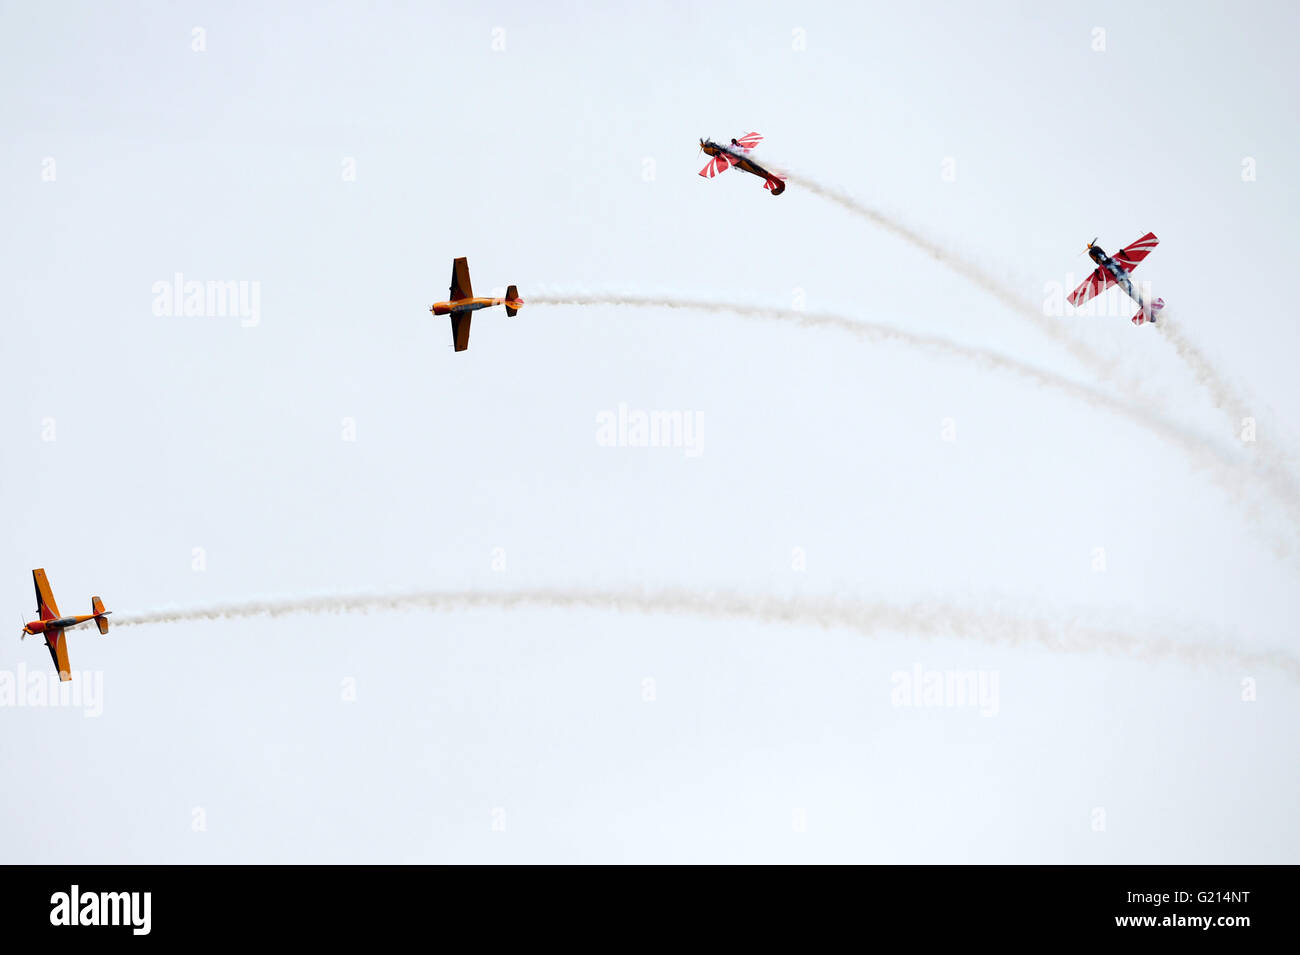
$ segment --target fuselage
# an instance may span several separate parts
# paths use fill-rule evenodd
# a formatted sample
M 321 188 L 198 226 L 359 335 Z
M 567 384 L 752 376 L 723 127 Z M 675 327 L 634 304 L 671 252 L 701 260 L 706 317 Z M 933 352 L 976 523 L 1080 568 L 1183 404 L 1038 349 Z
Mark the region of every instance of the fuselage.
M 1100 247 L 1092 246 L 1088 250 L 1091 258 L 1100 268 L 1105 270 L 1113 277 L 1115 281 L 1131 298 L 1140 301 L 1139 297 L 1134 291 L 1131 280 L 1131 275 L 1111 256 L 1104 252 Z
M 503 304 L 513 308 L 520 308 L 523 304 L 522 299 L 490 298 L 477 297 L 452 301 L 437 302 L 432 305 L 430 310 L 435 315 L 444 315 L 456 312 L 468 312 Z
M 52 630 L 61 630 L 94 620 L 100 614 L 89 614 L 76 616 L 46 619 L 28 622 L 23 629 L 25 633 L 33 635 Z
M 1148 314 L 1152 311 L 1151 306 L 1143 300 L 1142 296 L 1135 288 L 1132 282 L 1130 273 L 1126 270 L 1111 256 L 1106 253 L 1098 246 L 1093 245 L 1088 248 L 1089 257 L 1102 269 L 1109 273 L 1114 280 L 1116 285 L 1122 289 Z

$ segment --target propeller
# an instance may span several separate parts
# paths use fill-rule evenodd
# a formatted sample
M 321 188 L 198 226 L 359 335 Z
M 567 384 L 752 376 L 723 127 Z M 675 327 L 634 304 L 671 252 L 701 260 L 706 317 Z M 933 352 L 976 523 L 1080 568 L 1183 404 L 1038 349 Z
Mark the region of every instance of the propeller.
M 1099 237 L 1095 237 L 1085 248 L 1079 255 L 1085 255 L 1093 248 L 1097 241 Z

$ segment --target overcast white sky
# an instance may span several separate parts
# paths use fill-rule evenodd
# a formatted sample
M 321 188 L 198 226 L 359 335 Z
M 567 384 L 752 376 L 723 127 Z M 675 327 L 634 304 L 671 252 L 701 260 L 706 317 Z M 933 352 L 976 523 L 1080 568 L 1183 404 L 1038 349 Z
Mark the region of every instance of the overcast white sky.
M 517 318 L 482 311 L 463 354 L 427 306 L 446 294 L 452 258 L 467 255 L 478 294 L 515 282 L 523 296 L 590 290 L 806 306 L 992 349 L 1082 382 L 1096 377 L 1017 313 L 924 253 L 794 185 L 775 200 L 741 173 L 701 180 L 697 138 L 763 133 L 762 157 L 886 211 L 1002 278 L 1031 304 L 1088 268 L 1079 253 L 1094 234 L 1112 252 L 1151 229 L 1162 242 L 1140 271 L 1282 449 L 1298 448 L 1293 289 L 1299 155 L 1294 5 L 1159 3 L 838 4 L 721 2 L 594 10 L 588 4 L 330 4 L 0 4 L 0 308 L 4 542 L 0 589 L 14 631 L 0 646 L 0 673 L 50 668 L 44 647 L 15 633 L 33 611 L 29 570 L 45 566 L 64 613 L 86 612 L 92 593 L 120 612 L 357 591 L 669 588 L 868 603 L 927 603 L 1296 656 L 1296 530 L 1271 497 L 1250 490 L 1258 520 L 1177 448 L 1119 416 L 970 363 L 818 329 L 692 311 L 527 305 Z M 1300 684 L 1284 670 L 999 646 L 963 633 L 948 639 L 588 610 L 483 610 L 285 617 L 73 632 L 71 664 L 103 678 L 102 716 L 71 708 L 0 706 L 0 860 L 11 862 L 527 861 L 1297 862 Z M 1232 428 L 1160 334 L 1130 325 L 1131 304 L 1108 298 L 1108 315 L 1053 318 L 1142 385 L 1156 411 L 1244 462 Z M 703 452 L 598 445 L 596 416 L 619 405 L 695 415 Z M 155 315 L 153 284 L 186 279 L 259 283 L 260 320 Z M 997 674 L 998 709 L 894 706 L 891 675 L 916 668 Z

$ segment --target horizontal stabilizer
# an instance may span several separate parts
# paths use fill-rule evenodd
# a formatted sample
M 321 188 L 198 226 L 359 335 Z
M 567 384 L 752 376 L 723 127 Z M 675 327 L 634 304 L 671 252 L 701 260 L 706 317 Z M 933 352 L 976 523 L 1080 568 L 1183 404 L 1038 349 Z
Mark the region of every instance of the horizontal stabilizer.
M 1162 298 L 1158 298 L 1149 306 L 1144 306 L 1133 316 L 1132 321 L 1135 325 L 1140 325 L 1147 321 L 1154 323 L 1156 322 L 1157 314 L 1164 306 L 1164 302 Z

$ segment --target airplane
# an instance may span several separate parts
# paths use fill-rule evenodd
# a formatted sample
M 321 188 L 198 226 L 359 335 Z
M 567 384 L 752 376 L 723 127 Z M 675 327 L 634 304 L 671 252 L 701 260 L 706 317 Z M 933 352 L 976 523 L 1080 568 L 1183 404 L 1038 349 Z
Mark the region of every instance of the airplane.
M 519 298 L 516 286 L 510 284 L 504 298 L 477 298 L 473 295 L 466 256 L 454 259 L 451 284 L 449 290 L 449 301 L 434 303 L 429 310 L 435 315 L 450 314 L 454 348 L 458 352 L 467 350 L 472 311 L 504 303 L 507 316 L 513 317 L 523 305 L 523 300 Z
M 785 177 L 771 173 L 746 156 L 763 139 L 762 135 L 751 131 L 738 139 L 732 139 L 729 145 L 722 145 L 706 139 L 700 138 L 700 149 L 713 158 L 699 174 L 702 178 L 713 178 L 733 166 L 745 172 L 751 173 L 764 179 L 764 188 L 770 191 L 773 196 L 778 196 L 785 190 L 786 184 Z
M 1086 251 L 1098 267 L 1067 299 L 1073 305 L 1077 307 L 1112 285 L 1119 285 L 1139 306 L 1139 312 L 1132 317 L 1132 322 L 1139 326 L 1148 320 L 1154 324 L 1158 313 L 1165 305 L 1161 297 L 1148 304 L 1134 287 L 1131 278 L 1132 271 L 1159 244 L 1155 234 L 1149 232 L 1113 256 L 1108 255 L 1096 243 L 1096 238 L 1088 244 Z
M 44 569 L 32 570 L 36 593 L 38 619 L 24 624 L 20 640 L 29 635 L 43 634 L 61 682 L 71 681 L 71 671 L 67 648 L 66 630 L 94 619 L 102 635 L 108 633 L 109 623 L 106 618 L 111 612 L 105 610 L 100 596 L 92 596 L 92 613 L 87 615 L 61 617 L 53 596 Z

